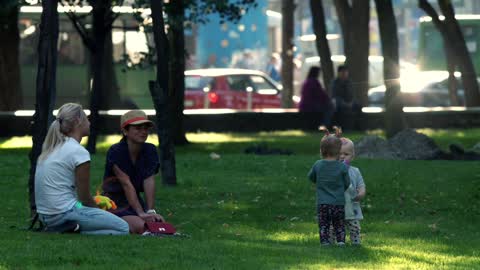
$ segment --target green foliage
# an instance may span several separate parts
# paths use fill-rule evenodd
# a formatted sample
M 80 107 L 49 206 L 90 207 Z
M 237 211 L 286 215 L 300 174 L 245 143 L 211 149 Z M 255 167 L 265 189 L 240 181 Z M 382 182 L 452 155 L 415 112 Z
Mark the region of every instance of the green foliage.
M 477 228 L 480 223 L 480 167 L 473 162 L 357 160 L 353 164 L 361 169 L 367 185 L 367 196 L 363 202 L 365 219 L 362 223 L 363 241 L 362 247 L 320 248 L 315 217 L 315 190 L 306 178 L 307 171 L 317 158 L 319 134 L 290 131 L 243 134 L 187 134 L 196 144 L 180 148 L 177 156 L 178 188 L 157 187 L 157 209 L 182 232 L 189 234 L 192 238 L 178 239 L 163 239 L 135 236 L 118 237 L 44 234 L 24 231 L 28 214 L 26 183 L 28 176 L 28 149 L 0 149 L 0 169 L 2 176 L 0 212 L 0 269 L 132 269 L 211 269 L 477 269 L 480 264 L 480 233 Z M 291 156 L 258 156 L 242 154 L 245 146 L 266 141 L 271 147 L 292 148 L 296 154 Z M 104 151 L 109 143 L 92 160 L 92 190 L 97 187 L 103 174 L 105 158 Z M 455 131 L 440 134 L 445 141 L 461 140 Z M 210 159 L 209 154 L 211 150 L 221 155 L 219 159 Z M 346 134 L 356 139 L 362 134 Z M 470 130 L 463 134 L 469 138 Z
M 255 0 L 236 0 L 232 1 L 226 0 L 221 1 L 213 0 L 206 0 L 200 1 L 191 0 L 185 1 L 186 11 L 186 20 L 195 23 L 203 23 L 208 22 L 207 16 L 212 13 L 218 13 L 221 19 L 220 23 L 224 23 L 226 21 L 237 22 L 241 19 L 242 15 L 248 12 L 249 8 L 254 8 L 258 5 Z M 166 11 L 168 15 L 169 12 L 169 8 L 171 8 L 171 4 L 166 6 Z
M 170 1 L 164 4 L 165 13 L 167 14 L 166 22 L 168 25 L 170 21 L 169 15 L 174 14 L 185 14 L 185 21 L 192 23 L 203 23 L 208 22 L 208 15 L 216 13 L 223 19 L 222 23 L 226 21 L 236 22 L 241 19 L 242 15 L 246 13 L 250 8 L 254 8 L 258 6 L 255 0 L 200 0 L 202 1 L 194 0 L 183 0 L 183 10 L 177 10 L 178 6 L 175 1 Z M 146 8 L 150 7 L 150 0 L 136 0 L 133 5 L 135 8 Z M 141 16 L 136 18 L 140 21 L 145 20 Z

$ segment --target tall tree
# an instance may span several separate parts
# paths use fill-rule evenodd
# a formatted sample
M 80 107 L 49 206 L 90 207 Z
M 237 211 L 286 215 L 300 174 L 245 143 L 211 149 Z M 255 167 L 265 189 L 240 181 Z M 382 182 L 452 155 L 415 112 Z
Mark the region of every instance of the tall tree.
M 447 0 L 438 0 L 439 7 L 445 17 L 444 21 L 439 20 L 438 14 L 428 1 L 424 0 L 419 0 L 419 7 L 422 9 L 431 17 L 434 24 L 442 36 L 444 42 L 447 42 L 446 49 L 447 53 L 447 57 L 453 57 L 453 61 L 451 59 L 449 65 L 457 65 L 460 71 L 465 93 L 465 105 L 470 107 L 473 106 L 480 106 L 480 93 L 474 65 L 471 58 L 462 32 L 457 20 L 455 18 L 455 13 L 451 1 Z
M 331 53 L 328 42 L 327 37 L 327 31 L 325 21 L 324 9 L 322 1 L 314 0 L 310 0 L 310 7 L 312 16 L 313 26 L 313 30 L 316 37 L 316 45 L 317 51 L 320 57 L 320 61 L 322 69 L 323 79 L 326 88 L 328 93 L 331 94 L 330 84 L 334 77 L 334 69 L 333 64 L 331 58 Z
M 100 123 L 99 114 L 100 106 L 104 101 L 102 98 L 102 92 L 104 88 L 103 76 L 104 66 L 104 52 L 106 37 L 108 31 L 105 25 L 105 18 L 108 13 L 111 12 L 111 1 L 95 0 L 91 0 L 89 1 L 93 8 L 92 13 L 93 20 L 92 24 L 93 28 L 93 37 L 92 48 L 91 67 L 93 82 L 90 97 L 90 119 L 91 123 L 90 130 L 90 134 L 88 138 L 87 149 L 92 154 L 96 152 L 96 144 L 97 134 Z
M 111 41 L 112 29 L 112 25 L 119 15 L 114 13 L 112 9 L 112 5 L 123 5 L 123 0 L 116 1 L 114 0 L 86 0 L 92 7 L 92 27 L 91 32 L 86 26 L 88 23 L 85 16 L 80 16 L 71 11 L 66 13 L 75 28 L 81 37 L 84 44 L 90 53 L 90 64 L 89 69 L 92 80 L 92 88 L 90 94 L 90 117 L 91 125 L 87 148 L 91 154 L 96 153 L 96 145 L 97 135 L 100 124 L 99 110 L 104 109 L 109 109 L 120 105 L 120 98 L 119 89 L 115 80 L 115 73 L 113 68 L 112 47 Z M 74 0 L 61 0 L 62 4 L 74 5 L 78 2 Z
M 437 29 L 441 35 L 447 64 L 447 70 L 449 73 L 448 83 L 449 93 L 450 100 L 452 105 L 459 105 L 458 97 L 457 92 L 457 80 L 454 75 L 456 67 L 456 62 L 455 52 L 453 47 L 451 41 L 449 41 L 449 36 L 444 22 L 440 21 L 439 17 L 436 11 L 428 2 L 424 1 L 419 1 L 419 7 L 425 11 L 432 19 L 432 21 Z
M 188 143 L 185 134 L 184 121 L 184 116 L 183 112 L 184 108 L 185 78 L 184 74 L 185 68 L 185 57 L 186 53 L 185 48 L 185 38 L 184 33 L 185 11 L 184 0 L 177 0 L 171 2 L 167 11 L 170 28 L 169 29 L 171 54 L 170 58 L 171 66 L 170 71 L 171 91 L 173 98 L 173 103 L 168 105 L 172 107 L 173 138 L 175 145 L 183 145 Z
M 293 93 L 293 51 L 294 43 L 293 45 L 294 33 L 294 15 L 295 5 L 294 0 L 282 0 L 282 53 L 281 51 L 282 64 L 281 75 L 283 88 L 282 93 L 282 107 L 287 108 L 291 108 L 293 105 L 292 99 Z
M 55 102 L 56 88 L 57 43 L 59 32 L 58 16 L 57 7 L 58 0 L 43 0 L 42 5 L 43 9 L 41 17 L 40 30 L 40 35 L 38 47 L 38 55 L 39 59 L 38 63 L 36 85 L 36 94 L 35 113 L 33 117 L 32 134 L 32 138 L 33 144 L 32 149 L 29 155 L 30 161 L 30 174 L 28 186 L 30 207 L 32 216 L 36 213 L 34 186 L 34 182 L 37 160 L 41 153 L 42 145 L 44 141 L 50 124 L 53 120 L 52 110 Z
M 157 58 L 156 65 L 156 81 L 150 81 L 150 90 L 155 108 L 156 114 L 156 121 L 159 144 L 160 156 L 160 164 L 163 184 L 168 185 L 176 185 L 176 176 L 175 151 L 172 138 L 171 111 L 172 94 L 169 87 L 169 44 L 165 30 L 165 26 L 163 16 L 163 1 L 151 0 L 151 10 L 153 25 L 153 32 Z
M 0 44 L 0 111 L 12 111 L 21 108 L 22 104 L 22 91 L 20 81 L 19 48 L 19 44 L 20 40 L 18 24 L 19 8 L 19 1 L 15 0 L 1 0 L 2 6 L 0 10 L 0 36 L 3 38 Z
M 348 65 L 355 101 L 365 107 L 368 103 L 368 82 L 369 76 L 368 71 L 369 63 L 368 59 L 369 53 L 369 30 L 370 8 L 370 1 L 360 0 L 334 0 L 335 6 L 342 31 L 344 48 L 346 59 L 346 64 Z
M 382 52 L 384 59 L 383 66 L 384 80 L 386 88 L 385 99 L 385 119 L 386 133 L 387 137 L 392 137 L 406 127 L 406 124 L 403 112 L 403 106 L 400 94 L 400 84 L 399 80 L 400 75 L 399 60 L 399 49 L 396 20 L 391 0 L 375 0 L 375 4 L 378 18 L 378 22 L 380 31 Z

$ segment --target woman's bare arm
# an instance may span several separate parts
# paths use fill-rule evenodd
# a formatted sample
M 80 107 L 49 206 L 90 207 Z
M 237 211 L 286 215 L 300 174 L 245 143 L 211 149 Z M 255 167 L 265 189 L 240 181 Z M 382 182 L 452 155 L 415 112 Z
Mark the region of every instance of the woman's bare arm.
M 144 189 L 146 204 L 148 209 L 155 209 L 155 180 L 153 175 L 144 180 Z M 155 219 L 161 221 L 165 221 L 163 217 L 159 214 L 155 212 Z
M 128 175 L 121 170 L 118 166 L 114 164 L 113 167 L 113 171 L 120 183 L 123 189 L 128 202 L 131 207 L 136 211 L 139 216 L 145 213 L 137 197 L 137 195 L 135 189 L 132 184 Z
M 85 163 L 78 165 L 75 170 L 75 183 L 77 191 L 78 200 L 84 205 L 90 207 L 98 207 L 94 201 L 90 192 L 90 162 L 85 162 Z

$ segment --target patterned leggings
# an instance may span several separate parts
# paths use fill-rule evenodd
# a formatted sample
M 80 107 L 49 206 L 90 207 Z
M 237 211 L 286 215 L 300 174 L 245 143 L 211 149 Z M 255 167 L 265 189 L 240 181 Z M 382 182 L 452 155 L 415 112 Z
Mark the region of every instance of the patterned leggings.
M 361 238 L 360 234 L 361 230 L 360 221 L 358 220 L 345 220 L 345 225 L 347 229 L 350 233 L 350 240 L 352 244 L 361 244 Z M 335 241 L 335 235 L 333 226 L 330 226 L 329 237 L 329 241 L 332 243 L 336 242 Z
M 352 244 L 361 244 L 361 240 L 360 233 L 361 229 L 360 222 L 359 220 L 346 220 L 345 222 L 348 229 L 350 233 L 350 240 Z
M 330 225 L 333 225 L 336 237 L 337 243 L 345 243 L 345 234 L 344 219 L 345 213 L 343 205 L 330 205 L 322 204 L 317 207 L 317 209 L 319 228 L 320 240 L 321 244 L 328 244 L 332 243 L 329 238 Z

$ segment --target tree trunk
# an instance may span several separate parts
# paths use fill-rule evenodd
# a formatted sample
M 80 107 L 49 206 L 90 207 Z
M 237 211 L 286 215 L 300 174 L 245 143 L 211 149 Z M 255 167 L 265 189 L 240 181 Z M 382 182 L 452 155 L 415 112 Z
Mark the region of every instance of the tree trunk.
M 324 85 L 330 96 L 331 94 L 330 84 L 334 77 L 334 71 L 333 64 L 331 60 L 331 54 L 327 38 L 326 37 L 327 33 L 325 21 L 324 10 L 323 6 L 322 1 L 314 0 L 310 0 L 310 5 L 313 23 L 313 30 L 316 37 L 316 45 L 317 51 L 320 57 Z
M 354 98 L 359 105 L 364 106 L 368 105 L 369 72 L 369 30 L 370 8 L 370 2 L 362 0 L 353 0 L 352 13 L 350 31 L 351 38 L 349 42 L 351 50 L 350 55 L 347 56 L 347 66 L 348 64 L 354 94 Z
M 455 17 L 453 6 L 450 1 L 444 0 L 439 0 L 439 5 L 445 17 L 445 26 L 448 34 L 452 37 L 451 41 L 453 41 L 452 46 L 454 48 L 457 58 L 457 62 L 459 66 L 462 78 L 463 85 L 465 93 L 465 104 L 467 107 L 480 106 L 480 95 L 478 82 L 476 76 L 476 72 L 461 29 Z
M 95 10 L 91 11 L 95 14 L 103 12 L 103 17 L 99 14 L 95 16 L 93 28 L 102 26 L 102 27 L 105 34 L 103 52 L 102 51 L 103 59 L 102 84 L 104 87 L 99 95 L 102 102 L 99 105 L 99 109 L 104 110 L 119 108 L 122 108 L 122 101 L 114 67 L 113 55 L 112 32 L 112 27 L 113 23 L 116 18 L 110 9 L 112 4 L 112 0 L 105 1 L 93 0 L 88 0 L 88 2 Z M 88 31 L 77 15 L 71 12 L 66 13 L 72 24 L 81 38 L 83 43 L 90 53 L 90 60 L 88 66 L 88 80 L 93 79 L 96 74 L 97 67 L 95 66 L 96 62 L 94 59 L 97 55 L 96 49 L 97 47 L 95 34 L 97 30 L 93 29 L 93 34 Z M 93 85 L 89 95 L 91 100 L 93 95 Z M 102 24 L 99 23 L 103 20 Z M 94 139 L 92 136 L 92 142 Z
M 282 93 L 282 108 L 291 108 L 293 105 L 292 99 L 293 93 L 293 55 L 294 23 L 294 11 L 295 7 L 294 0 L 284 0 L 282 3 L 282 51 L 281 55 L 282 61 L 282 66 L 281 75 L 283 88 Z
M 157 68 L 156 81 L 150 81 L 149 85 L 156 113 L 156 121 L 159 143 L 161 172 L 162 176 L 162 183 L 165 185 L 177 185 L 176 176 L 175 151 L 171 133 L 171 121 L 169 104 L 171 103 L 171 97 L 168 92 L 169 88 L 169 51 L 168 40 L 165 31 L 163 15 L 163 1 L 151 0 L 151 5 L 153 25 L 153 30 L 155 45 L 157 53 Z
M 347 0 L 335 0 L 335 5 L 342 29 L 344 41 L 344 50 L 346 58 L 346 65 L 348 66 L 354 94 L 354 101 L 361 106 L 366 106 L 368 103 L 368 91 L 369 63 L 368 59 L 369 53 L 369 30 L 370 8 L 370 2 L 362 0 L 352 0 L 352 7 Z
M 170 41 L 171 55 L 170 61 L 171 65 L 170 74 L 171 87 L 170 92 L 173 96 L 172 109 L 173 135 L 174 145 L 183 145 L 188 144 L 188 140 L 186 139 L 184 125 L 184 116 L 183 112 L 184 108 L 185 78 L 184 74 L 185 70 L 185 48 L 184 25 L 184 0 L 176 0 L 171 3 L 171 14 L 168 14 L 170 22 Z
M 39 59 L 38 63 L 36 85 L 36 94 L 35 113 L 33 117 L 32 132 L 32 149 L 29 155 L 30 161 L 30 173 L 28 186 L 29 190 L 29 199 L 32 218 L 36 211 L 34 186 L 36 167 L 38 157 L 41 153 L 42 146 L 50 124 L 53 120 L 52 112 L 55 101 L 56 87 L 57 44 L 59 31 L 57 4 L 57 0 L 42 0 L 43 11 L 41 16 L 40 33 L 38 48 L 38 55 Z
M 93 78 L 92 87 L 90 95 L 90 120 L 91 124 L 90 129 L 90 134 L 88 139 L 87 150 L 93 155 L 96 151 L 96 144 L 98 129 L 100 125 L 99 112 L 100 107 L 103 103 L 102 96 L 102 92 L 104 88 L 103 80 L 104 76 L 104 52 L 107 30 L 105 26 L 105 18 L 111 7 L 111 1 L 106 1 L 97 0 L 89 2 L 92 4 L 93 22 L 93 41 L 94 46 L 92 54 L 92 66 Z
M 462 74 L 462 81 L 464 86 L 465 96 L 465 106 L 480 106 L 480 94 L 476 77 L 476 73 L 462 33 L 457 21 L 456 22 L 453 6 L 447 1 L 439 0 L 439 5 L 446 19 L 444 21 L 440 21 L 437 13 L 427 0 L 419 0 L 419 7 L 425 11 L 432 19 L 432 21 L 442 36 L 447 58 L 447 67 L 451 74 L 452 65 L 457 64 Z M 457 94 L 450 89 L 456 81 L 454 83 L 454 76 L 450 74 L 449 85 L 449 93 L 453 103 Z
M 102 110 L 117 109 L 122 108 L 122 103 L 120 94 L 120 90 L 118 84 L 114 67 L 113 53 L 112 32 L 112 27 L 106 29 L 105 38 L 105 45 L 103 55 L 104 59 L 103 62 L 104 68 L 103 79 L 103 83 L 104 87 L 102 92 L 102 96 L 101 100 L 103 101 L 99 108 Z
M 457 94 L 458 85 L 457 80 L 454 74 L 456 68 L 454 51 L 451 47 L 449 43 L 444 41 L 444 49 L 446 57 L 447 63 L 447 70 L 449 74 L 448 81 L 448 89 L 450 102 L 451 106 L 459 106 L 460 104 L 458 98 L 458 92 Z
M 457 81 L 454 75 L 457 66 L 456 61 L 458 60 L 452 44 L 453 43 L 447 31 L 444 21 L 439 21 L 439 16 L 435 9 L 431 6 L 427 0 L 419 0 L 418 6 L 429 16 L 431 17 L 434 25 L 441 35 L 443 42 L 444 52 L 446 57 L 447 69 L 449 73 L 448 83 L 449 91 L 449 97 L 452 105 L 458 105 L 457 86 Z
M 334 3 L 337 15 L 340 25 L 342 33 L 343 48 L 345 56 L 352 54 L 349 51 L 351 50 L 350 41 L 350 29 L 349 31 L 350 24 L 349 20 L 351 17 L 351 8 L 348 2 L 348 0 L 334 0 Z
M 385 118 L 386 134 L 389 139 L 406 127 L 405 119 L 402 108 L 403 108 L 402 100 L 400 94 L 400 84 L 398 78 L 400 77 L 399 66 L 399 50 L 396 21 L 391 0 L 375 0 L 381 39 L 382 48 L 382 52 L 384 59 L 383 66 L 384 80 L 386 88 L 385 99 Z
M 22 107 L 22 91 L 20 81 L 19 50 L 19 45 L 20 39 L 19 35 L 18 22 L 19 8 L 18 1 L 12 1 L 13 3 L 2 8 L 0 12 L 0 37 L 2 37 L 2 42 L 0 42 L 0 111 L 13 111 Z

